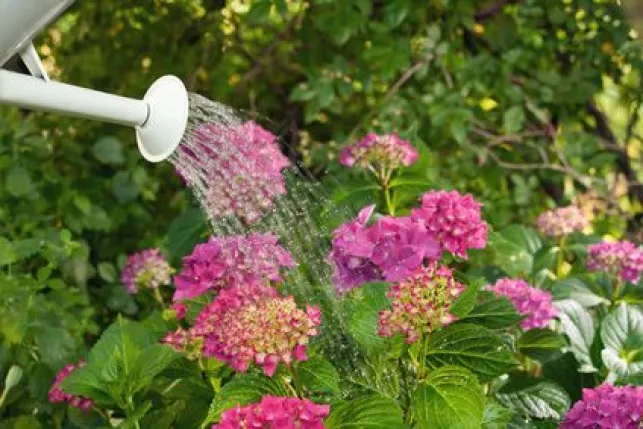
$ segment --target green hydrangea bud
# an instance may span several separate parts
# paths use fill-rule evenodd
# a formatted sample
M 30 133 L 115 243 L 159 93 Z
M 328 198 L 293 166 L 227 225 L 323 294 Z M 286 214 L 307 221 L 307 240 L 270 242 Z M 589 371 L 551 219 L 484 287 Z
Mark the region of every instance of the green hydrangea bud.
M 23 374 L 23 370 L 18 365 L 13 365 L 9 370 L 5 378 L 5 391 L 8 391 L 17 386 L 21 379 Z

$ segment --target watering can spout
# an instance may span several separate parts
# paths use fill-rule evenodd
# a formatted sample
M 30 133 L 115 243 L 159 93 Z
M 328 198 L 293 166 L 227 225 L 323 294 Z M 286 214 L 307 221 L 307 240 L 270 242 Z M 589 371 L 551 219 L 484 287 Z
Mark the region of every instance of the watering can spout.
M 46 73 L 31 42 L 32 38 L 69 6 L 74 0 L 0 0 L 0 104 L 7 104 L 29 109 L 47 111 L 134 127 L 140 152 L 147 161 L 159 162 L 171 155 L 179 144 L 186 129 L 189 108 L 187 90 L 181 81 L 173 76 L 165 76 L 157 80 L 150 88 L 142 100 L 128 98 L 56 82 L 50 82 Z M 15 71 L 28 72 L 22 74 Z

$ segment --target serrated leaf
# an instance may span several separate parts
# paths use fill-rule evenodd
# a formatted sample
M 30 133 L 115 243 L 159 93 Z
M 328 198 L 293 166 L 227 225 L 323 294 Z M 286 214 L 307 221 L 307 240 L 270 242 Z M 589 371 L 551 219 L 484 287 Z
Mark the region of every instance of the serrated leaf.
M 446 327 L 434 333 L 428 338 L 426 362 L 429 367 L 436 368 L 446 365 L 454 365 L 466 368 L 471 371 L 483 381 L 490 380 L 509 371 L 516 363 L 515 359 L 502 338 L 492 331 L 481 326 L 470 324 L 455 324 Z
M 207 423 L 218 421 L 223 411 L 231 408 L 237 405 L 245 406 L 251 403 L 260 401 L 263 396 L 267 394 L 278 396 L 291 396 L 292 394 L 279 378 L 270 378 L 249 374 L 243 374 L 236 376 L 222 387 L 215 397 L 210 407 L 206 421 Z
M 324 422 L 326 429 L 400 429 L 405 428 L 402 412 L 397 403 L 391 399 L 383 396 L 375 395 L 371 395 L 338 404 L 333 404 L 330 415 Z
M 20 197 L 27 196 L 35 191 L 35 187 L 29 171 L 24 167 L 19 165 L 15 165 L 8 170 L 6 177 L 6 190 L 11 196 Z
M 515 413 L 494 400 L 489 398 L 485 405 L 482 425 L 482 429 L 506 429 L 509 423 L 512 419 Z
M 503 329 L 510 326 L 516 325 L 523 319 L 522 315 L 518 314 L 514 306 L 507 298 L 501 297 L 495 297 L 495 298 L 477 305 L 465 316 L 459 321 L 467 323 L 472 323 L 484 326 L 490 329 Z
M 532 329 L 522 334 L 516 343 L 517 349 L 522 353 L 534 359 L 544 362 L 555 357 L 560 353 L 561 349 L 567 346 L 567 342 L 563 336 L 549 329 Z
M 470 313 L 475 306 L 478 295 L 478 293 L 482 286 L 481 282 L 476 281 L 469 284 L 465 290 L 449 308 L 450 313 L 460 318 L 465 316 Z
M 92 148 L 92 152 L 95 158 L 101 163 L 113 165 L 119 165 L 125 162 L 125 158 L 123 153 L 122 144 L 119 140 L 113 137 L 103 137 L 95 143 Z
M 15 263 L 18 259 L 18 258 L 13 246 L 13 243 L 4 237 L 0 236 L 0 266 L 9 265 Z
M 591 347 L 594 341 L 596 330 L 594 320 L 592 315 L 576 301 L 567 299 L 569 300 L 554 301 L 554 305 L 559 311 L 558 317 L 561 323 L 563 332 L 567 335 L 570 345 L 570 350 L 580 365 L 579 372 L 596 372 L 597 368 L 595 367 L 591 357 Z
M 135 361 L 128 379 L 130 392 L 135 393 L 142 389 L 147 388 L 154 378 L 175 361 L 179 359 L 181 355 L 169 346 L 161 344 L 153 344 L 142 351 L 138 356 Z
M 451 429 L 449 428 L 475 429 L 481 426 L 484 411 L 485 397 L 475 376 L 469 371 L 463 368 L 454 366 L 444 366 L 430 373 L 425 381 L 420 383 L 414 392 L 412 400 L 415 417 L 418 427 Z
M 57 370 L 73 359 L 76 352 L 76 344 L 74 339 L 68 331 L 62 328 L 52 327 L 46 327 L 36 334 L 36 343 L 43 362 L 53 370 Z
M 610 300 L 606 298 L 604 289 L 597 285 L 592 285 L 577 277 L 568 277 L 555 282 L 552 287 L 552 292 L 555 298 L 559 300 L 564 299 L 571 299 L 588 308 L 601 304 L 609 304 Z
M 610 372 L 608 378 L 612 381 L 643 372 L 643 315 L 639 310 L 625 304 L 621 304 L 603 320 L 601 328 L 601 338 L 605 347 L 601 353 L 603 362 Z
M 527 417 L 541 419 L 553 419 L 560 420 L 570 407 L 571 401 L 564 389 L 552 382 L 535 379 L 521 378 L 516 382 L 511 382 L 496 394 L 496 399 L 502 404 L 521 415 Z
M 339 387 L 340 378 L 339 374 L 333 365 L 325 359 L 318 357 L 314 357 L 306 361 L 296 364 L 296 371 L 302 384 L 310 391 L 314 392 L 329 393 L 336 394 L 340 393 L 340 385 Z
M 190 208 L 177 217 L 170 226 L 168 233 L 168 245 L 169 255 L 171 259 L 176 260 L 190 253 L 196 244 L 200 241 L 207 231 L 207 225 L 202 211 L 198 208 Z

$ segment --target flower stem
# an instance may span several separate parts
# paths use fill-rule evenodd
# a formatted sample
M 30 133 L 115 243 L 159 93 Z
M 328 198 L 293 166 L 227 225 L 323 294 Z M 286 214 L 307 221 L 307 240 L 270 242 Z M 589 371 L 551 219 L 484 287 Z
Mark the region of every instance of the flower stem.
M 390 189 L 387 185 L 383 190 L 387 208 L 387 211 L 389 215 L 394 216 L 395 214 L 395 208 L 393 204 L 392 205 L 391 193 Z
M 610 307 L 614 307 L 616 304 L 620 294 L 623 283 L 618 276 L 615 276 L 614 281 L 614 285 L 612 294 Z
M 160 292 L 159 288 L 153 288 L 153 293 L 156 301 L 161 305 L 162 309 L 166 309 L 166 306 L 163 298 Z
M 557 264 L 556 269 L 556 277 L 559 278 L 563 275 L 563 265 L 565 261 L 564 249 L 566 237 L 562 236 L 559 241 L 558 246 Z

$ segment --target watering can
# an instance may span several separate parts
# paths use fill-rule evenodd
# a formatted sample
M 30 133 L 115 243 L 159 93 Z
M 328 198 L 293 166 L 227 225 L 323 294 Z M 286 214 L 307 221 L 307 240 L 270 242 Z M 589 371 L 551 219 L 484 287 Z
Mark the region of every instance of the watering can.
M 135 128 L 138 147 L 143 157 L 150 162 L 159 162 L 170 156 L 179 144 L 187 126 L 188 112 L 188 93 L 181 80 L 173 76 L 163 76 L 153 83 L 142 100 L 130 98 L 56 82 L 50 80 L 31 42 L 33 38 L 70 6 L 73 0 L 0 0 L 0 103 L 29 109 L 45 111 L 128 126 Z

